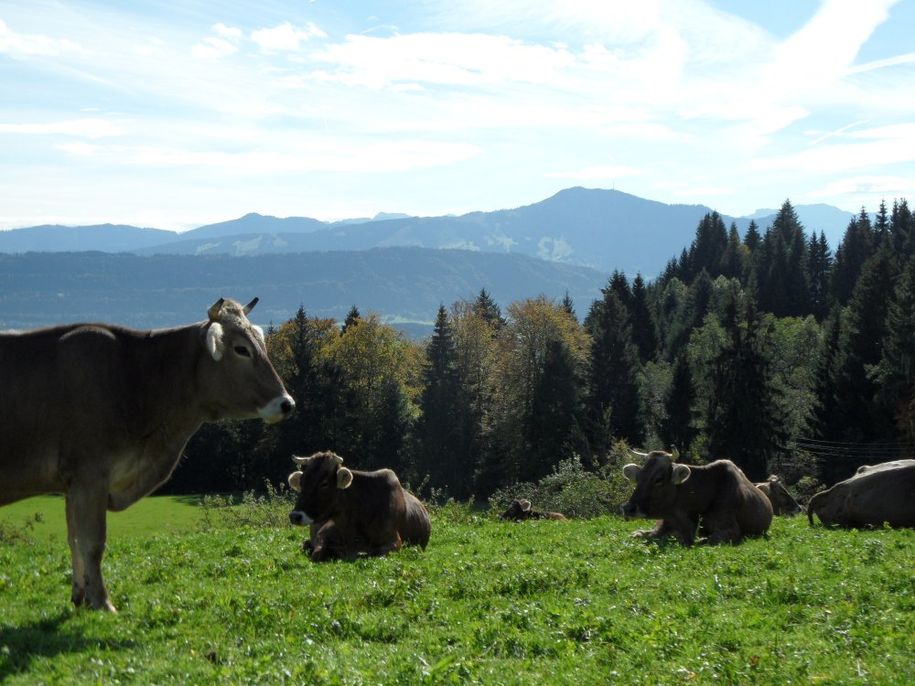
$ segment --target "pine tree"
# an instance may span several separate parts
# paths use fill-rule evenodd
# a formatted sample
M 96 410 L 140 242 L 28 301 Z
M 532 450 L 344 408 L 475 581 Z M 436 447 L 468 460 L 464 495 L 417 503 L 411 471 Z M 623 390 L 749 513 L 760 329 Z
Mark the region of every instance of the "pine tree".
M 696 394 L 692 379 L 692 375 L 687 357 L 684 350 L 677 357 L 673 372 L 671 387 L 665 402 L 666 420 L 663 425 L 660 433 L 665 445 L 673 445 L 679 447 L 684 453 L 689 447 L 698 433 L 693 426 L 693 412 Z
M 529 445 L 519 478 L 523 481 L 537 481 L 548 474 L 558 461 L 572 456 L 574 452 L 574 436 L 579 414 L 578 385 L 574 360 L 561 340 L 551 340 L 547 345 L 542 371 L 534 389 L 530 412 L 527 418 L 527 438 Z
M 727 243 L 721 258 L 719 273 L 728 278 L 733 278 L 742 279 L 746 270 L 746 266 L 745 249 L 742 245 L 737 228 L 736 223 L 733 221 L 729 229 Z
M 830 284 L 832 264 L 832 258 L 825 235 L 821 230 L 818 238 L 815 232 L 811 237 L 808 246 L 808 255 L 807 260 L 809 275 L 810 297 L 810 305 L 811 313 L 816 317 L 818 321 L 822 321 L 828 314 L 831 304 L 831 295 Z
M 691 274 L 697 274 L 704 269 L 711 275 L 717 276 L 720 272 L 720 265 L 728 243 L 728 233 L 721 216 L 715 211 L 704 216 L 697 227 L 696 234 L 689 251 L 689 263 Z
M 567 290 L 561 302 L 561 307 L 572 317 L 577 319 L 576 312 L 574 308 L 574 304 Z
M 875 247 L 879 248 L 884 242 L 890 239 L 890 222 L 886 205 L 885 200 L 882 199 L 876 216 L 873 228 L 874 229 Z
M 765 235 L 761 257 L 757 264 L 759 304 L 761 309 L 779 316 L 802 316 L 810 312 L 809 279 L 807 264 L 807 247 L 803 229 L 790 202 L 786 199 Z
M 502 316 L 501 311 L 498 305 L 492 298 L 485 288 L 482 288 L 474 304 L 473 309 L 475 313 L 482 317 L 485 321 L 489 323 L 493 330 L 497 330 L 506 324 Z
M 915 338 L 915 256 L 911 256 L 898 282 L 888 309 L 886 321 L 886 331 L 883 341 L 881 362 L 872 375 L 878 383 L 879 397 L 888 414 L 894 417 L 900 432 L 910 447 L 915 447 L 915 404 Z
M 752 302 L 746 305 L 742 317 L 738 313 L 737 299 L 732 299 L 726 306 L 723 324 L 730 341 L 720 353 L 715 365 L 713 401 L 706 422 L 711 457 L 730 458 L 755 482 L 765 478 L 767 463 L 781 450 L 786 439 L 782 415 L 778 403 L 779 396 L 771 376 L 771 366 L 758 335 L 760 322 Z
M 346 316 L 344 323 L 341 329 L 341 335 L 347 332 L 348 329 L 359 323 L 361 316 L 359 311 L 355 304 L 353 305 Z
M 874 252 L 874 239 L 870 221 L 864 208 L 862 208 L 860 215 L 851 219 L 845 233 L 841 244 L 837 250 L 833 269 L 832 292 L 833 297 L 841 306 L 848 304 L 862 269 L 864 265 Z
M 421 471 L 428 475 L 432 486 L 444 489 L 456 498 L 466 498 L 469 494 L 474 465 L 464 464 L 462 458 L 463 439 L 460 418 L 463 412 L 461 387 L 457 371 L 456 352 L 449 316 L 443 305 L 438 311 L 433 334 L 426 348 L 426 364 L 423 376 L 423 387 L 420 403 L 421 415 L 416 427 L 416 434 L 419 443 L 418 456 Z
M 894 202 L 890 223 L 890 231 L 892 235 L 894 252 L 904 260 L 915 254 L 915 221 L 906 200 L 902 199 Z
M 612 438 L 623 438 L 634 444 L 640 444 L 645 432 L 642 418 L 638 388 L 638 352 L 632 341 L 632 331 L 627 310 L 615 292 L 607 287 L 602 300 L 594 302 L 586 320 L 586 327 L 591 337 L 590 365 L 587 396 L 588 428 L 587 432 L 593 451 L 597 453 L 606 453 Z
M 633 340 L 639 352 L 639 358 L 643 364 L 654 358 L 657 352 L 658 342 L 655 319 L 649 306 L 647 289 L 641 274 L 637 274 L 633 282 L 630 312 Z

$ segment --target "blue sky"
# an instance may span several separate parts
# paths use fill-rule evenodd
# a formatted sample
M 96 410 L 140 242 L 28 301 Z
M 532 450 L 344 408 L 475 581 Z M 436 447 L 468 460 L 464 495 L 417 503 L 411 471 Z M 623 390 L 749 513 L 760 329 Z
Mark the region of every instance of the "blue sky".
M 253 212 L 331 220 L 390 212 L 431 215 L 513 207 L 535 202 L 571 185 L 616 189 L 668 203 L 702 203 L 736 216 L 782 204 L 830 203 L 848 211 L 915 194 L 915 0 L 757 0 L 590 2 L 579 0 L 418 0 L 414 2 L 216 2 L 3 0 L 0 11 L 0 228 L 49 223 L 116 222 L 180 230 Z

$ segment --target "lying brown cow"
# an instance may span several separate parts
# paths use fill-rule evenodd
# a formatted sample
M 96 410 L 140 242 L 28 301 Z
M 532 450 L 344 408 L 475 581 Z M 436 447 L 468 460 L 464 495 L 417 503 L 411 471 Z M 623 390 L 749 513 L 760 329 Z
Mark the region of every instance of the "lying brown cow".
M 796 501 L 784 485 L 779 476 L 775 475 L 770 475 L 766 481 L 761 483 L 755 483 L 756 487 L 768 497 L 775 515 L 794 515 L 802 511 L 801 507 Z
M 384 555 L 406 543 L 420 545 L 424 550 L 430 537 L 431 525 L 427 511 L 419 500 L 403 488 L 395 473 L 388 469 L 369 472 L 352 470 L 342 466 L 343 458 L 330 451 L 317 453 L 309 457 L 294 457 L 298 470 L 289 475 L 288 482 L 291 488 L 299 493 L 294 511 L 289 514 L 291 523 L 298 525 L 310 524 L 310 558 L 316 562 L 337 558 L 352 558 L 359 554 Z
M 823 524 L 851 528 L 870 526 L 881 526 L 885 522 L 894 527 L 915 527 L 915 460 L 901 460 L 896 462 L 861 467 L 854 476 L 814 495 L 808 504 L 808 517 L 810 524 L 814 525 L 814 514 L 818 516 Z
M 500 517 L 504 520 L 521 521 L 531 519 L 567 520 L 563 514 L 556 512 L 541 511 L 533 509 L 529 500 L 523 499 L 514 499 L 506 511 Z
M 653 530 L 636 532 L 635 536 L 657 538 L 673 534 L 684 545 L 692 545 L 699 523 L 708 532 L 708 543 L 737 542 L 746 536 L 757 536 L 765 534 L 771 523 L 773 512 L 769 500 L 743 473 L 734 463 L 728 460 L 718 460 L 704 466 L 689 466 L 675 463 L 671 454 L 661 451 L 655 451 L 649 454 L 635 453 L 647 457 L 643 467 L 629 463 L 623 468 L 624 476 L 636 484 L 635 490 L 627 503 L 621 508 L 626 519 L 636 516 L 661 518 Z

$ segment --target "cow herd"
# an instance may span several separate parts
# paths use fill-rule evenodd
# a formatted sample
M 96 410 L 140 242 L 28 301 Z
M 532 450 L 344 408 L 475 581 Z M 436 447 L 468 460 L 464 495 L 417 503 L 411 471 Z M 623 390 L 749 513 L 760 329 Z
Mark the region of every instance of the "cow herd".
M 121 511 L 168 480 L 187 442 L 203 422 L 256 417 L 272 423 L 290 415 L 295 405 L 267 356 L 263 333 L 246 319 L 257 298 L 246 306 L 221 298 L 208 311 L 205 321 L 178 328 L 142 331 L 104 324 L 76 324 L 26 332 L 0 333 L 0 469 L 3 475 L 0 505 L 45 493 L 64 493 L 72 572 L 71 600 L 75 605 L 114 612 L 100 570 L 106 542 L 106 511 Z M 658 520 L 653 528 L 633 534 L 645 538 L 673 537 L 689 546 L 701 535 L 710 543 L 731 543 L 767 533 L 774 514 L 794 514 L 801 510 L 777 476 L 756 485 L 729 459 L 698 466 L 680 464 L 670 452 L 638 453 L 643 464 L 626 464 L 622 474 L 634 484 L 634 491 L 622 508 L 625 518 L 640 516 Z M 327 451 L 308 457 L 293 457 L 296 467 L 287 480 L 298 496 L 289 522 L 310 527 L 310 538 L 303 546 L 312 561 L 353 558 L 358 555 L 384 555 L 408 543 L 426 548 L 432 529 L 427 510 L 390 469 L 367 472 L 344 467 L 342 457 Z M 826 525 L 915 527 L 915 459 L 861 467 L 854 476 L 811 498 L 807 511 L 811 526 L 816 515 Z M 566 519 L 561 513 L 536 510 L 526 499 L 515 499 L 502 515 L 503 520 Z

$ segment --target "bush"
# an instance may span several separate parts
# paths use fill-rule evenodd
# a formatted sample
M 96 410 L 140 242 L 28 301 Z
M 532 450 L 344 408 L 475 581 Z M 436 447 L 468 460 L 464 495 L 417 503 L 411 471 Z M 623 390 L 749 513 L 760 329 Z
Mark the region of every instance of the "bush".
M 200 526 L 205 529 L 220 528 L 234 528 L 246 526 L 257 527 L 275 527 L 284 526 L 289 523 L 288 515 L 295 503 L 295 494 L 283 483 L 277 489 L 269 480 L 265 480 L 265 493 L 259 496 L 252 491 L 244 492 L 241 497 L 218 495 L 205 495 L 200 503 L 204 513 L 203 520 Z
M 524 482 L 497 490 L 489 499 L 491 511 L 496 514 L 501 514 L 515 498 L 523 498 L 531 501 L 536 509 L 560 512 L 569 517 L 578 518 L 589 518 L 617 512 L 628 495 L 628 487 L 619 469 L 611 470 L 608 462 L 600 466 L 599 472 L 605 476 L 586 471 L 582 466 L 578 456 L 559 462 L 551 474 L 536 483 Z

